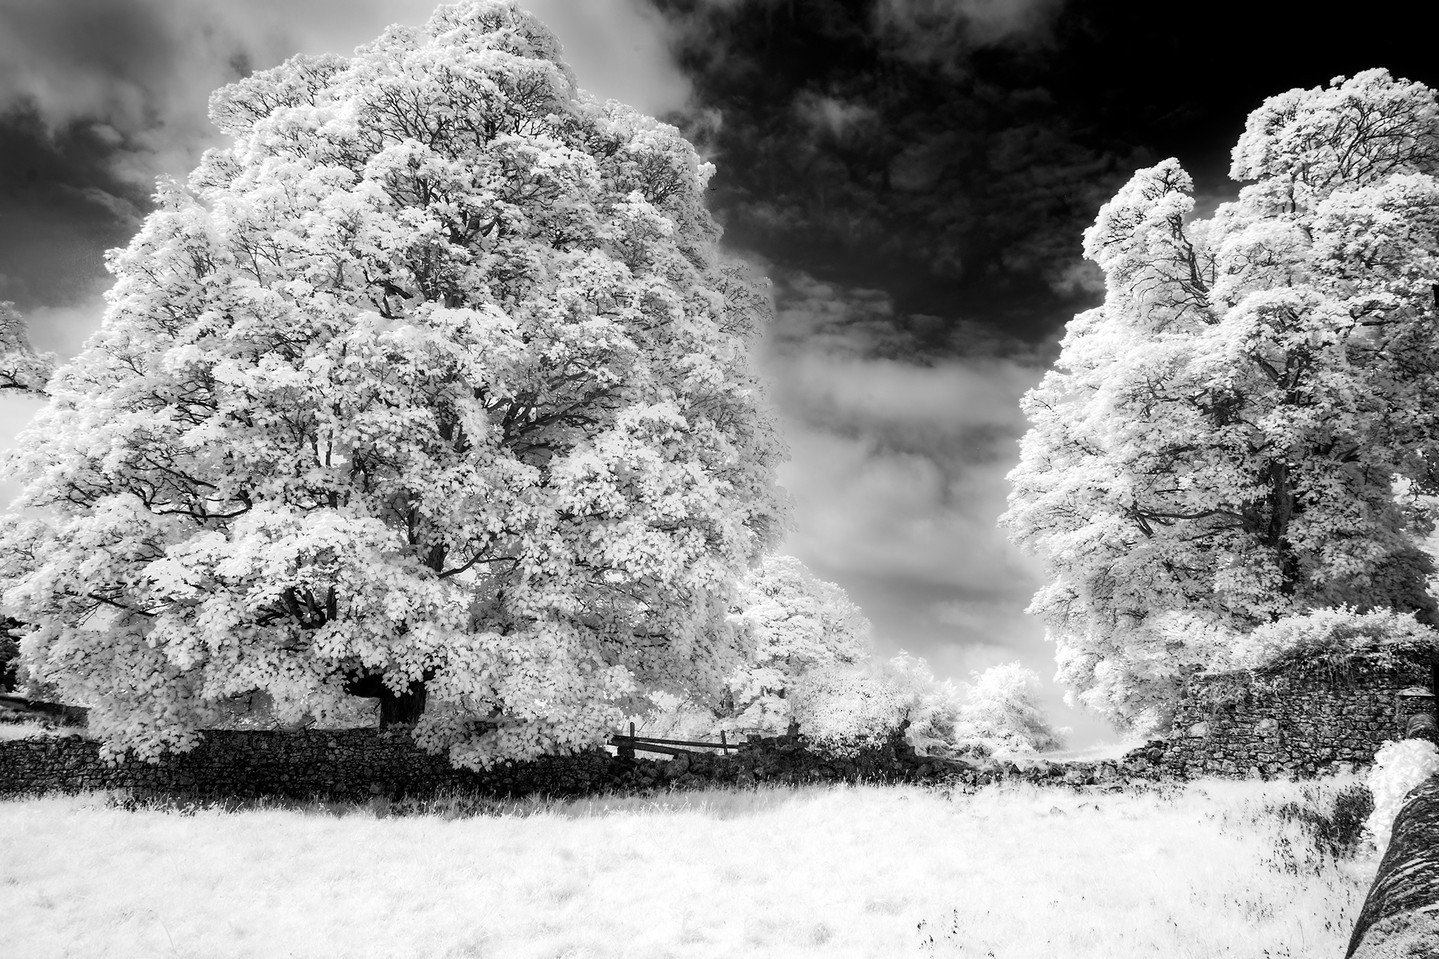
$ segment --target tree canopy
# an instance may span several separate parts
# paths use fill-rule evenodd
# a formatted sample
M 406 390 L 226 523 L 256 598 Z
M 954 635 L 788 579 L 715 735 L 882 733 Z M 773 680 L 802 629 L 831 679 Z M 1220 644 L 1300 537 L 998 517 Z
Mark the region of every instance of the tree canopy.
M 770 546 L 783 520 L 773 472 L 782 453 L 748 355 L 769 303 L 717 250 L 718 231 L 702 201 L 711 170 L 670 125 L 580 94 L 550 31 L 511 2 L 471 0 L 440 8 L 422 28 L 393 27 L 350 57 L 297 57 L 216 92 L 210 116 L 231 141 L 207 153 L 187 183 L 161 183 L 155 213 L 107 263 L 115 278 L 102 328 L 50 384 L 51 401 L 21 438 L 8 470 L 26 486 L 0 528 L 6 609 L 31 626 L 21 643 L 26 670 L 84 704 L 110 747 L 147 755 L 187 746 L 226 703 L 259 690 L 289 713 L 344 693 L 379 697 L 389 719 L 414 720 L 419 742 L 470 766 L 598 742 L 639 690 L 719 688 L 736 655 L 725 617 L 735 576 Z
M 1251 115 L 1233 154 L 1232 176 L 1246 185 L 1208 218 L 1194 218 L 1193 184 L 1175 159 L 1138 172 L 1101 211 L 1085 237 L 1085 254 L 1106 273 L 1105 303 L 1070 322 L 1056 365 L 1023 401 L 1029 424 L 1004 521 L 1014 539 L 1044 558 L 1048 576 L 1032 605 L 1057 643 L 1060 674 L 1080 698 L 1122 724 L 1161 727 L 1185 673 L 1228 664 L 1236 638 L 1264 624 L 1324 607 L 1384 608 L 1429 617 L 1435 608 L 1425 584 L 1433 565 L 1416 540 L 1432 527 L 1415 494 L 1434 491 L 1439 431 L 1439 258 L 1439 112 L 1432 89 L 1373 69 L 1322 88 L 1294 90 L 1269 99 Z

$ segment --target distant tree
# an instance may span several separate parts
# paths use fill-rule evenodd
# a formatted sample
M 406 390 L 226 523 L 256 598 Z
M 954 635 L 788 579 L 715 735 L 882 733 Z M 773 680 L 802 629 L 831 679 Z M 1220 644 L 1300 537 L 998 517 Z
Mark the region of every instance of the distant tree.
M 861 665 L 831 665 L 812 671 L 792 696 L 792 715 L 801 732 L 807 739 L 823 748 L 842 753 L 867 745 L 881 743 L 899 731 L 905 718 L 905 702 L 900 690 L 885 676 L 880 664 L 869 662 Z
M 961 707 L 953 725 L 952 740 L 970 748 L 979 747 L 990 753 L 1025 753 L 1057 748 L 1063 744 L 1063 734 L 1052 726 L 1038 702 L 1041 682 L 1037 673 L 1017 661 L 992 667 L 972 675 L 972 682 L 963 686 L 960 693 Z
M 116 280 L 102 329 L 51 384 L 52 401 L 21 439 L 9 471 L 27 485 L 0 529 L 0 567 L 8 610 L 27 622 L 26 667 L 91 710 L 91 730 L 145 757 L 195 744 L 198 729 L 244 696 L 267 693 L 281 721 L 339 693 L 379 698 L 383 722 L 417 722 L 416 739 L 469 767 L 600 742 L 640 690 L 718 689 L 737 655 L 725 619 L 735 576 L 772 543 L 782 504 L 772 480 L 781 451 L 747 352 L 769 305 L 722 255 L 702 197 L 712 171 L 670 125 L 580 95 L 552 33 L 510 1 L 472 0 L 440 8 L 422 28 L 393 27 L 350 57 L 298 57 L 217 92 L 210 115 L 232 142 L 207 153 L 186 186 L 165 182 L 138 236 L 108 261 Z
M 842 748 L 881 741 L 902 730 L 911 745 L 921 754 L 950 754 L 967 751 L 994 754 L 1040 751 L 1061 745 L 1062 735 L 1051 726 L 1038 703 L 1039 676 L 1019 663 L 1000 665 L 972 675 L 973 683 L 963 684 L 937 679 L 925 660 L 903 651 L 885 662 L 868 668 L 834 665 L 815 671 L 800 688 L 793 710 L 803 732 L 814 741 Z
M 35 351 L 29 340 L 24 320 L 10 301 L 0 301 L 0 391 L 8 390 L 42 395 L 53 372 L 56 359 L 52 353 L 40 354 Z M 0 617 L 0 691 L 13 691 L 16 687 L 19 650 L 18 639 L 22 624 L 11 617 Z
M 1030 421 L 1004 522 L 1014 539 L 1044 558 L 1048 578 L 1032 605 L 1057 643 L 1060 674 L 1082 700 L 1123 725 L 1154 728 L 1166 725 L 1177 687 L 1189 671 L 1226 665 L 1228 639 L 1280 618 L 1338 604 L 1434 614 L 1425 583 L 1433 564 L 1415 543 L 1431 527 L 1414 494 L 1434 491 L 1439 438 L 1439 235 L 1439 112 L 1432 89 L 1373 70 L 1319 88 L 1273 96 L 1252 114 L 1233 155 L 1232 176 L 1248 184 L 1207 220 L 1193 219 L 1192 181 L 1174 159 L 1141 171 L 1103 208 L 1085 238 L 1085 252 L 1107 275 L 1105 302 L 1071 322 L 1055 367 L 1023 401 Z
M 741 581 L 731 621 L 745 638 L 750 652 L 729 678 L 721 713 L 721 727 L 748 735 L 774 735 L 785 731 L 792 717 L 791 697 L 813 671 L 832 666 L 854 666 L 870 659 L 872 639 L 870 623 L 839 585 L 818 579 L 799 560 L 789 556 L 768 556 Z
M 0 300 L 0 390 L 13 390 L 42 394 L 54 369 L 56 359 L 53 353 L 38 354 L 30 343 L 24 321 L 11 302 Z
M 681 697 L 663 691 L 652 694 L 650 708 L 634 719 L 651 734 L 682 738 L 715 737 L 722 731 L 736 737 L 769 736 L 785 732 L 793 718 L 793 699 L 812 675 L 831 667 L 862 667 L 872 656 L 871 625 L 839 585 L 818 579 L 795 557 L 768 555 L 739 581 L 727 622 L 742 653 L 716 697 Z

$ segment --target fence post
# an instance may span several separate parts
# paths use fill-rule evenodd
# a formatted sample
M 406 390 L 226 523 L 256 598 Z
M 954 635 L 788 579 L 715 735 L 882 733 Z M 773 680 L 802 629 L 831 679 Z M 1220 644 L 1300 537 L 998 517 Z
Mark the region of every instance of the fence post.
M 623 742 L 617 746 L 617 754 L 618 758 L 633 760 L 636 758 L 635 753 L 635 745 L 634 741 L 635 733 L 635 725 L 631 721 L 628 726 L 629 732 L 627 742 Z
M 1435 694 L 1429 690 L 1419 686 L 1412 686 L 1400 691 L 1396 696 L 1396 715 L 1401 734 L 1407 736 L 1406 726 L 1411 719 L 1423 716 L 1433 718 L 1435 714 Z

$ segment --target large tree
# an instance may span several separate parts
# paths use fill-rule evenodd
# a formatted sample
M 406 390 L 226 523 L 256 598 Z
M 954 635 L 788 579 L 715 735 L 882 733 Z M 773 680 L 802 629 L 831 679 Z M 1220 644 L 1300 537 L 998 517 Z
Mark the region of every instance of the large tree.
M 1178 685 L 1189 670 L 1226 666 L 1235 636 L 1283 617 L 1334 605 L 1433 613 L 1425 582 L 1432 565 L 1415 541 L 1428 527 L 1412 496 L 1433 488 L 1439 427 L 1439 258 L 1439 115 L 1433 90 L 1374 70 L 1315 89 L 1294 90 L 1270 99 L 1251 115 L 1233 154 L 1232 177 L 1247 184 L 1208 219 L 1195 219 L 1191 180 L 1174 159 L 1140 171 L 1101 211 L 1085 238 L 1085 252 L 1107 275 L 1105 303 L 1071 322 L 1054 368 L 1023 402 L 1030 421 L 1004 522 L 1015 539 L 1043 557 L 1049 574 L 1033 605 L 1057 643 L 1061 677 L 1088 703 L 1125 725 L 1163 726 Z
M 210 115 L 231 142 L 207 153 L 187 184 L 164 183 L 138 236 L 108 260 L 115 282 L 102 328 L 51 384 L 52 401 L 23 436 L 9 469 L 27 485 L 0 530 L 6 609 L 33 627 L 21 644 L 27 669 L 92 708 L 91 726 L 111 747 L 148 755 L 187 747 L 226 704 L 258 690 L 292 713 L 338 693 L 379 697 L 385 721 L 416 721 L 418 741 L 472 767 L 600 741 L 638 689 L 719 688 L 733 661 L 724 619 L 734 578 L 770 544 L 781 517 L 773 477 L 780 449 L 747 353 L 768 303 L 717 251 L 718 231 L 702 201 L 710 170 L 671 126 L 580 94 L 550 31 L 511 2 L 472 0 L 440 8 L 422 28 L 393 27 L 350 57 L 298 57 L 217 92 Z

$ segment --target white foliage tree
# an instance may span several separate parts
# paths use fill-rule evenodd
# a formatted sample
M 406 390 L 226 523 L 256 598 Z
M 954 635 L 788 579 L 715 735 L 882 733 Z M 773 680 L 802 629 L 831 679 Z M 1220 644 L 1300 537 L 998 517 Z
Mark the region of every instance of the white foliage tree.
M 795 557 L 769 555 L 739 581 L 728 622 L 743 653 L 715 700 L 682 699 L 661 691 L 651 696 L 655 707 L 635 721 L 652 734 L 689 738 L 717 736 L 721 731 L 738 737 L 771 736 L 785 732 L 794 716 L 793 699 L 812 676 L 832 666 L 842 669 L 864 666 L 872 655 L 871 624 L 839 585 L 818 579 Z
M 1247 184 L 1207 220 L 1193 219 L 1192 181 L 1173 159 L 1139 172 L 1102 210 L 1085 237 L 1085 254 L 1107 274 L 1105 302 L 1071 322 L 1055 367 L 1023 401 L 1030 422 L 1004 522 L 1014 539 L 1044 558 L 1049 575 L 1032 606 L 1057 643 L 1060 675 L 1082 700 L 1124 726 L 1163 727 L 1179 684 L 1190 670 L 1225 666 L 1222 638 L 1284 617 L 1338 604 L 1433 613 L 1424 583 L 1432 565 L 1415 543 L 1430 525 L 1409 493 L 1433 491 L 1439 423 L 1439 323 L 1434 304 L 1439 275 L 1439 110 L 1432 90 L 1375 69 L 1315 90 L 1295 90 L 1270 99 L 1253 114 L 1233 154 L 1232 176 Z
M 702 203 L 710 170 L 671 126 L 580 94 L 550 31 L 511 2 L 472 0 L 440 8 L 421 28 L 393 27 L 350 57 L 298 57 L 217 92 L 210 113 L 231 143 L 207 154 L 186 185 L 162 183 L 156 211 L 108 264 L 116 279 L 102 329 L 51 384 L 52 401 L 22 438 L 8 470 L 27 485 L 0 532 L 7 610 L 33 626 L 21 644 L 29 671 L 92 708 L 92 726 L 111 746 L 148 756 L 193 745 L 198 730 L 240 697 L 263 692 L 286 714 L 345 693 L 379 698 L 385 722 L 417 722 L 418 741 L 471 767 L 599 742 L 641 689 L 719 689 L 734 660 L 725 619 L 734 577 L 769 545 L 782 518 L 772 475 L 781 452 L 747 353 L 768 304 L 717 252 L 718 231 Z
M 804 737 L 821 748 L 840 753 L 851 752 L 861 747 L 881 743 L 898 730 L 905 717 L 905 701 L 901 691 L 886 677 L 878 664 L 869 662 L 861 665 L 831 665 L 813 670 L 792 697 L 791 713 Z
M 732 623 L 746 636 L 751 653 L 729 677 L 720 727 L 747 735 L 774 735 L 786 730 L 793 715 L 791 697 L 817 669 L 858 665 L 871 657 L 871 624 L 839 585 L 818 579 L 797 559 L 787 556 L 768 556 L 740 582 Z
M 1238 668 L 1256 669 L 1298 659 L 1311 663 L 1335 664 L 1357 654 L 1381 658 L 1430 653 L 1439 638 L 1431 627 L 1419 623 L 1413 614 L 1384 609 L 1362 610 L 1341 606 L 1322 608 L 1282 618 L 1230 639 L 1227 652 L 1232 663 Z
M 963 686 L 960 693 L 961 704 L 953 726 L 952 739 L 967 747 L 980 747 L 990 754 L 1027 753 L 1057 748 L 1063 745 L 1063 735 L 1051 725 L 1039 702 L 1041 683 L 1038 673 L 1018 662 L 995 665 L 972 676 L 972 682 Z
M 1052 727 L 1038 702 L 1040 683 L 1038 674 L 1019 663 L 1003 664 L 972 675 L 973 683 L 961 684 L 936 678 L 926 660 L 903 651 L 885 662 L 865 668 L 835 665 L 816 670 L 800 688 L 793 711 L 807 737 L 829 747 L 850 748 L 881 741 L 902 729 L 907 740 L 920 754 L 939 755 L 972 750 L 986 755 L 1038 751 L 1061 746 L 1062 735 Z
M 43 393 L 50 378 L 53 374 L 56 358 L 53 354 L 36 352 L 30 342 L 24 320 L 11 302 L 0 302 L 0 390 L 12 390 L 31 393 Z

